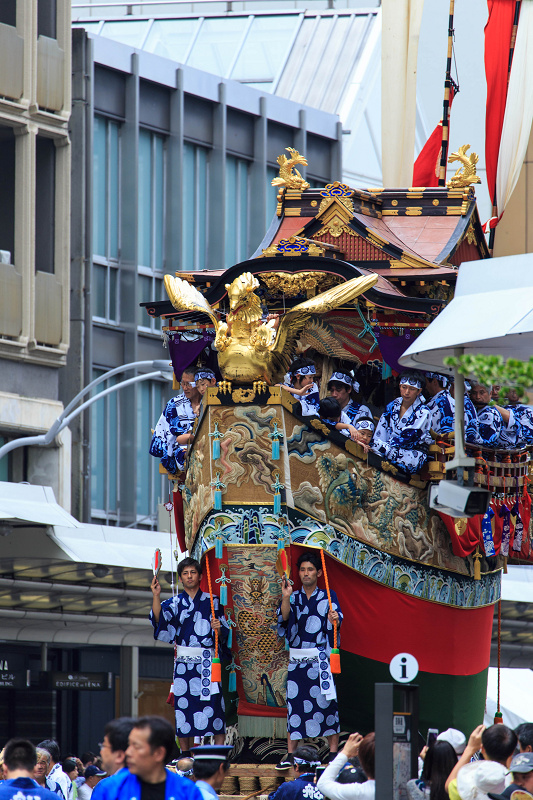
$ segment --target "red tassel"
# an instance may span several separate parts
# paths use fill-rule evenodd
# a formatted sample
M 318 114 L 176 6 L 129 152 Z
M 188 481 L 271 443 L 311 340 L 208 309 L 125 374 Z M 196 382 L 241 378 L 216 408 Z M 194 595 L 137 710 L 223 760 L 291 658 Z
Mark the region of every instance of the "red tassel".
M 171 688 L 167 698 L 166 703 L 167 704 L 173 707 L 174 707 L 175 703 L 174 702 L 174 694 L 172 688 L 171 686 Z
M 340 659 L 340 653 L 339 649 L 332 649 L 330 656 L 330 666 L 332 674 L 340 674 L 341 670 Z
M 503 724 L 503 717 L 501 712 L 497 711 L 495 714 L 494 720 L 494 724 Z
M 222 678 L 221 671 L 221 663 L 219 658 L 213 658 L 212 662 L 211 675 L 211 682 L 221 682 Z

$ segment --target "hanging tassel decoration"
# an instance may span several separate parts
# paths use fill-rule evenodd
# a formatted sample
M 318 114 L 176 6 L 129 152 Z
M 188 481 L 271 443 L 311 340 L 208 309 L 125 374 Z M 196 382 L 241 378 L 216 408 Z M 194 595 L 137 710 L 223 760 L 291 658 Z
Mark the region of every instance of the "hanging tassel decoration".
M 267 435 L 271 440 L 272 449 L 272 453 L 271 453 L 273 461 L 280 459 L 280 440 L 283 435 L 278 429 L 278 421 L 274 419 L 274 430 Z
M 476 551 L 474 555 L 474 580 L 481 580 L 481 567 L 480 569 L 481 554 L 479 550 L 479 546 L 477 546 Z
M 227 584 L 232 582 L 230 579 L 226 577 L 226 572 L 227 566 L 221 563 L 220 568 L 222 574 L 220 578 L 216 579 L 215 583 L 220 583 L 220 603 L 222 606 L 226 606 L 228 602 L 228 593 Z
M 218 656 L 219 630 L 214 630 L 215 638 L 214 656 L 212 660 L 211 671 L 211 682 L 220 682 L 222 677 L 221 672 L 221 664 L 220 659 Z M 207 552 L 205 559 L 206 570 L 208 585 L 208 589 L 210 597 L 211 614 L 213 619 L 215 618 L 215 613 L 213 595 L 209 559 L 209 555 Z
M 222 559 L 223 555 L 224 537 L 222 533 L 221 528 L 220 522 L 217 521 L 215 528 L 215 558 L 218 560 Z
M 224 435 L 219 431 L 218 422 L 215 422 L 214 431 L 209 433 L 209 437 L 212 437 L 212 456 L 213 460 L 219 459 L 221 455 L 221 450 L 220 441 Z
M 214 510 L 218 511 L 222 511 L 222 490 L 226 490 L 226 485 L 220 479 L 220 474 L 218 471 L 216 474 L 216 480 L 211 482 L 211 485 L 214 489 Z
M 232 613 L 233 613 L 231 609 L 226 609 L 225 613 L 229 629 L 229 633 L 227 641 L 227 647 L 231 650 L 233 642 L 233 628 L 236 627 L 236 622 L 232 618 Z
M 333 647 L 330 656 L 330 667 L 332 674 L 339 674 L 341 671 L 340 656 L 340 651 L 338 647 L 338 622 L 333 622 Z M 324 576 L 325 583 L 329 606 L 329 610 L 333 611 L 331 596 L 324 553 L 323 549 L 320 550 L 322 565 L 322 569 Z
M 482 520 L 482 526 L 481 524 L 483 541 L 485 555 L 488 557 L 495 556 L 496 554 L 493 537 L 493 521 L 495 515 L 493 509 L 489 507 Z
M 226 668 L 229 672 L 228 691 L 233 693 L 237 691 L 236 674 L 236 670 L 241 670 L 241 667 L 237 665 L 234 657 L 230 664 Z
M 276 473 L 275 479 L 275 483 L 271 486 L 274 491 L 274 498 L 273 513 L 277 515 L 281 514 L 281 490 L 284 489 L 284 485 L 280 483 L 279 478 L 279 473 Z

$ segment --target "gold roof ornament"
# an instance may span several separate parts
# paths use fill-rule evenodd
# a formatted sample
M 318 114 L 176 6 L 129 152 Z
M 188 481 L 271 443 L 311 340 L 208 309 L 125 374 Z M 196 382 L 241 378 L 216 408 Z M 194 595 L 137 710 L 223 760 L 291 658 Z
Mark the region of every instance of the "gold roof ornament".
M 277 162 L 280 166 L 279 176 L 275 178 L 271 181 L 272 186 L 280 186 L 291 189 L 303 190 L 309 188 L 310 184 L 302 177 L 299 171 L 295 168 L 297 164 L 308 166 L 306 158 L 293 148 L 288 147 L 286 149 L 292 157 L 288 158 L 283 154 L 277 157 Z
M 470 156 L 466 155 L 471 145 L 467 144 L 460 147 L 457 152 L 453 152 L 448 158 L 448 162 L 452 163 L 456 161 L 460 161 L 462 165 L 447 183 L 447 187 L 453 189 L 464 188 L 473 184 L 477 184 L 481 183 L 481 179 L 476 175 L 476 165 L 479 159 L 478 155 L 473 151 Z

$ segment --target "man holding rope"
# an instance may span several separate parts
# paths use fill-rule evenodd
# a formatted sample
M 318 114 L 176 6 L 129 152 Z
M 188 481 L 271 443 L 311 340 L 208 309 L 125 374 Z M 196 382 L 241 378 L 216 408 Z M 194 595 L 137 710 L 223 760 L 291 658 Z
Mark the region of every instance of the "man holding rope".
M 337 754 L 340 727 L 335 687 L 331 671 L 329 658 L 332 648 L 339 645 L 335 642 L 336 632 L 342 623 L 342 615 L 336 595 L 332 590 L 329 595 L 317 586 L 318 579 L 322 574 L 322 565 L 318 552 L 308 551 L 300 556 L 297 562 L 302 589 L 294 591 L 285 577 L 282 584 L 282 601 L 278 611 L 278 635 L 286 637 L 290 650 L 287 685 L 287 739 L 288 755 L 276 767 L 281 770 L 292 766 L 294 752 L 300 739 L 328 736 L 330 752 L 329 760 Z
M 215 745 L 223 745 L 225 737 L 225 713 L 224 702 L 219 683 L 211 681 L 212 658 L 214 653 L 216 632 L 218 631 L 219 646 L 228 638 L 229 629 L 217 597 L 201 591 L 200 586 L 202 568 L 199 562 L 191 558 L 185 558 L 178 565 L 177 572 L 185 590 L 161 604 L 161 587 L 156 576 L 152 579 L 151 588 L 153 601 L 150 619 L 154 628 L 154 638 L 163 641 L 175 644 L 174 678 L 173 687 L 176 728 L 182 755 L 189 755 L 195 736 L 213 735 Z

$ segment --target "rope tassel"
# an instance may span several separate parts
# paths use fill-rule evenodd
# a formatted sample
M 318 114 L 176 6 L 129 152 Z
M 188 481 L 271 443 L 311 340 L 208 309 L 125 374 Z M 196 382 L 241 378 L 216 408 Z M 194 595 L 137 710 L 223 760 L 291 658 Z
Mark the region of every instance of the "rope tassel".
M 340 674 L 341 670 L 340 657 L 340 651 L 338 647 L 338 624 L 335 620 L 333 624 L 333 631 L 334 635 L 333 642 L 333 647 L 330 656 L 330 666 L 332 674 Z M 333 609 L 325 560 L 324 552 L 322 548 L 320 551 L 323 570 L 329 607 L 329 611 L 333 611 Z
M 222 678 L 221 671 L 221 664 L 219 656 L 218 658 L 219 631 L 215 629 L 214 634 L 215 641 L 214 656 L 212 660 L 211 673 L 211 682 L 216 683 L 220 682 Z M 210 595 L 210 602 L 212 619 L 215 619 L 215 613 L 213 595 L 209 559 L 208 554 L 206 554 L 206 559 L 205 559 L 209 593 Z

